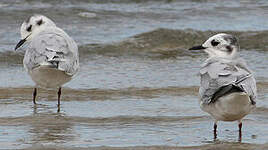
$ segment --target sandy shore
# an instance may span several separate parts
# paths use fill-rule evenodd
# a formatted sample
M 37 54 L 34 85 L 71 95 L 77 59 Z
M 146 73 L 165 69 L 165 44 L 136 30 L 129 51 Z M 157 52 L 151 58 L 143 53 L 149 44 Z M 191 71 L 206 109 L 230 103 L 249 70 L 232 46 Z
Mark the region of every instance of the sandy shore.
M 214 144 L 209 144 L 201 146 L 185 147 L 176 147 L 162 146 L 158 146 L 138 147 L 120 147 L 122 148 L 116 147 L 99 147 L 85 148 L 73 147 L 69 148 L 67 147 L 47 146 L 34 146 L 26 149 L 29 150 L 88 150 L 86 149 L 95 150 L 135 150 L 160 150 L 261 150 L 268 149 L 268 144 L 263 144 L 257 145 L 251 144 L 231 143 L 225 143 L 217 142 Z

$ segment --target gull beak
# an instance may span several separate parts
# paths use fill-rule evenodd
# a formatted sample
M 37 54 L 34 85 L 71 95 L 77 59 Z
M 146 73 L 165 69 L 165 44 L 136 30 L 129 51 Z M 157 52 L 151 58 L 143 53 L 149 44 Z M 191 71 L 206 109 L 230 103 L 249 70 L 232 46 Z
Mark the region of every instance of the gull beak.
M 23 45 L 26 41 L 27 36 L 26 38 L 19 41 L 15 48 L 15 50 L 16 50 Z
M 190 50 L 202 50 L 207 48 L 205 47 L 204 47 L 201 45 L 197 46 L 195 46 L 189 49 Z
M 20 40 L 18 43 L 15 48 L 15 51 L 24 44 L 27 40 L 27 38 L 32 34 L 30 34 L 25 38 Z

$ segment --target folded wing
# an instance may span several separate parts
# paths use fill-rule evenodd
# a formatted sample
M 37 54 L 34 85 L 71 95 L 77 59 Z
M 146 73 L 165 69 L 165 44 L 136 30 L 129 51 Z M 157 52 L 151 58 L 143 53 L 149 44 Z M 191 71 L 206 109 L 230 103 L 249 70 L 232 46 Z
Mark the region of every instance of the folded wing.
M 231 62 L 229 62 L 218 60 L 210 60 L 202 67 L 200 71 L 201 77 L 201 85 L 199 91 L 201 97 L 201 101 L 205 104 L 208 104 L 213 103 L 218 100 L 218 98 L 229 93 L 234 92 L 244 92 L 248 94 L 252 102 L 252 104 L 255 104 L 257 90 L 256 92 L 256 82 L 252 74 L 247 67 L 243 64 Z
M 24 59 L 24 65 L 27 70 L 30 71 L 35 68 L 42 65 L 46 65 L 50 67 L 56 68 L 65 72 L 69 75 L 74 75 L 78 70 L 79 66 L 78 49 L 76 44 L 65 32 L 60 29 L 52 29 L 49 31 L 40 33 L 40 34 L 33 39 L 32 40 L 26 52 Z

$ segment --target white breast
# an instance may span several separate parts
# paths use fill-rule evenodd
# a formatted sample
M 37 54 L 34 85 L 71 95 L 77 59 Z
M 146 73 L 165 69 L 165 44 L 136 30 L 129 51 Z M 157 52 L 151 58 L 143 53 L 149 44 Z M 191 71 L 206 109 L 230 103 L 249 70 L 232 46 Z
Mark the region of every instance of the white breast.
M 48 66 L 42 66 L 38 67 L 29 72 L 30 75 L 32 79 L 37 85 L 37 86 L 45 88 L 57 88 L 61 86 L 71 80 L 72 76 L 68 75 L 63 71 L 59 70 L 55 68 L 52 68 Z
M 247 94 L 243 92 L 235 92 L 237 93 L 232 93 L 225 96 L 221 97 L 214 103 L 208 105 L 206 104 L 202 104 L 202 101 L 200 104 L 202 110 L 209 113 L 210 114 L 217 120 L 226 121 L 234 121 L 242 119 L 244 117 L 252 111 L 256 106 L 252 104 L 248 94 Z

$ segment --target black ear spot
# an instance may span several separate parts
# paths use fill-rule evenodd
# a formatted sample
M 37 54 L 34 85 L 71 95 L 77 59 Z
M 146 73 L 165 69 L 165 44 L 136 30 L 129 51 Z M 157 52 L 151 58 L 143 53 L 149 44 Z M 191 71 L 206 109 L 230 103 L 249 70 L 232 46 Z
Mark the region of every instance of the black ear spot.
M 25 29 L 28 31 L 29 33 L 32 29 L 32 25 L 31 25 Z
M 228 52 L 232 52 L 233 48 L 230 46 L 226 46 L 226 48 Z
M 220 42 L 213 40 L 211 42 L 212 47 L 213 46 L 218 46 L 216 45 L 220 44 Z
M 39 25 L 40 26 L 43 22 L 42 18 L 41 20 L 37 21 L 37 25 Z

